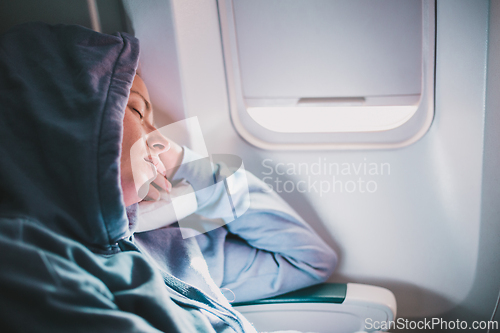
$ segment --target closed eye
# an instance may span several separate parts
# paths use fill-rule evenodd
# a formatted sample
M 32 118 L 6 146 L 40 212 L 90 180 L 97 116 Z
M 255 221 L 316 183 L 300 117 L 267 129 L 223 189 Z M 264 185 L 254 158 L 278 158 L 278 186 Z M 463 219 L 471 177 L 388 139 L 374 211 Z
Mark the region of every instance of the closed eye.
M 143 115 L 138 109 L 134 108 L 131 109 L 134 110 L 138 115 L 139 113 L 140 118 L 143 119 Z

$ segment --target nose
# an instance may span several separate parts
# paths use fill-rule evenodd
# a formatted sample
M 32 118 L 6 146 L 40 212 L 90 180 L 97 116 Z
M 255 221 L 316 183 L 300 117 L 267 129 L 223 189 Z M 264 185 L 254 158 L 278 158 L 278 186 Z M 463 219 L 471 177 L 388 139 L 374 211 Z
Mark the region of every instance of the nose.
M 169 150 L 170 148 L 170 142 L 161 134 L 159 130 L 154 130 L 154 131 L 147 134 L 147 136 L 146 141 L 149 148 L 153 154 L 158 155 Z

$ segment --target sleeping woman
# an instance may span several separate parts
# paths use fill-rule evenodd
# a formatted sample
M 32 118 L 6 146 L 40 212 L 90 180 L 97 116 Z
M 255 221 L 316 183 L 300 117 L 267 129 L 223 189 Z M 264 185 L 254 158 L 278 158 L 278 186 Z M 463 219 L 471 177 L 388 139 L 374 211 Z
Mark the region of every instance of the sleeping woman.
M 139 42 L 133 37 L 123 33 L 104 35 L 78 26 L 50 25 L 31 23 L 13 28 L 0 38 L 0 266 L 0 315 L 3 332 L 256 332 L 249 322 L 232 307 L 220 290 L 230 290 L 232 300 L 244 301 L 276 295 L 327 280 L 336 263 L 336 255 L 306 223 L 274 192 L 252 174 L 244 172 L 250 201 L 245 213 L 224 226 L 185 239 L 177 223 L 167 223 L 161 228 L 135 234 L 144 200 L 137 189 L 137 181 L 143 177 L 147 185 L 151 180 L 151 166 L 161 174 L 147 188 L 147 200 L 159 201 L 172 191 L 172 184 L 190 184 L 196 196 L 196 214 L 211 219 L 224 217 L 221 198 L 225 190 L 224 182 L 218 181 L 229 173 L 224 163 L 191 163 L 204 159 L 187 147 L 181 146 L 161 135 L 154 126 L 153 111 L 145 83 L 136 73 L 139 57 Z M 138 150 L 131 148 L 142 139 L 144 147 Z

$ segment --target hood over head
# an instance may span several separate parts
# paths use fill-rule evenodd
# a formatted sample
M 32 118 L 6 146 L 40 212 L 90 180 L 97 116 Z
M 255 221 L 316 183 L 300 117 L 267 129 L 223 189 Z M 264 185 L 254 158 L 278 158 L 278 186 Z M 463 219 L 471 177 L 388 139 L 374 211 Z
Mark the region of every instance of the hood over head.
M 13 28 L 0 37 L 0 216 L 25 216 L 33 218 L 49 229 L 97 249 L 106 249 L 129 234 L 128 223 L 120 185 L 120 155 L 124 114 L 139 58 L 139 44 L 137 39 L 125 33 L 105 35 L 80 26 L 56 25 L 52 26 L 41 23 L 28 23 Z

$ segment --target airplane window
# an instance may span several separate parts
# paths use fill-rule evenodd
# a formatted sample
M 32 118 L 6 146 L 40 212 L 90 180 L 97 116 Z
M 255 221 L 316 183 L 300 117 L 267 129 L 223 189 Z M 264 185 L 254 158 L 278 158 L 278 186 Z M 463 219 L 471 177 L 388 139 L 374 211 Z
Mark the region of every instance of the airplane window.
M 403 1 L 385 0 L 376 2 L 364 0 L 346 1 L 266 0 L 248 1 L 222 0 L 218 3 L 233 124 L 241 135 L 251 143 L 266 149 L 374 148 L 395 147 L 407 145 L 419 139 L 428 129 L 433 118 L 434 36 L 434 1 Z

